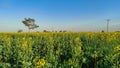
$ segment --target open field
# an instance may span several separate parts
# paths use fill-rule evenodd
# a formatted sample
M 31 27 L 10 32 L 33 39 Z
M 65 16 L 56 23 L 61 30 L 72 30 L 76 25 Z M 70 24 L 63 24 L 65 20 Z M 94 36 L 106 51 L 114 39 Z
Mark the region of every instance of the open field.
M 0 68 L 120 68 L 120 34 L 119 32 L 105 33 L 101 33 L 95 32 L 97 33 L 89 32 L 81 33 L 77 32 L 75 33 L 71 32 L 59 33 L 45 32 L 47 33 L 31 32 L 25 33 L 0 33 Z

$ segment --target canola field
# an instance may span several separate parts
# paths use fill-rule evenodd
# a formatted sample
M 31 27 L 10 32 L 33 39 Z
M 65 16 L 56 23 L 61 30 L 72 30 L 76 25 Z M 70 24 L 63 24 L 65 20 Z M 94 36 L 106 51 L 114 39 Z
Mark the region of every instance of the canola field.
M 59 33 L 49 32 L 43 33 L 45 32 L 23 32 L 21 33 L 0 33 L 0 68 L 120 68 L 120 33 L 118 32 L 103 33 L 101 32 L 69 32 Z

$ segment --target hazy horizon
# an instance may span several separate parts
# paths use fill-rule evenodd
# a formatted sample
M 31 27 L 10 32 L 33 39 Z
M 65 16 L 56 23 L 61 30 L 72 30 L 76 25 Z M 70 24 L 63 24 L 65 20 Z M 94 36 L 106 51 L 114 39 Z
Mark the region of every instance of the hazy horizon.
M 37 31 L 50 30 L 50 31 L 54 30 L 55 31 L 63 30 L 72 31 L 102 31 L 102 30 L 106 31 L 106 28 L 107 24 L 106 19 L 111 19 L 110 23 L 109 24 L 109 31 L 119 31 L 120 29 L 120 7 L 119 9 L 120 4 L 120 0 L 0 0 L 0 32 L 16 32 L 20 29 L 22 29 L 24 31 L 28 31 L 28 29 L 22 22 L 23 19 L 24 21 L 24 18 L 33 18 L 37 21 L 35 23 L 39 25 L 40 27 L 34 30 Z

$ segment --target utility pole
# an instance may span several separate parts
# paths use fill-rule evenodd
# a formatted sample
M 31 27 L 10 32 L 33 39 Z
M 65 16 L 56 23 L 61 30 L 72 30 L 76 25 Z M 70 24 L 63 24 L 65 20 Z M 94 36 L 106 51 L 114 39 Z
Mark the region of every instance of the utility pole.
M 110 19 L 105 20 L 107 21 L 107 32 L 109 32 L 109 25 Z

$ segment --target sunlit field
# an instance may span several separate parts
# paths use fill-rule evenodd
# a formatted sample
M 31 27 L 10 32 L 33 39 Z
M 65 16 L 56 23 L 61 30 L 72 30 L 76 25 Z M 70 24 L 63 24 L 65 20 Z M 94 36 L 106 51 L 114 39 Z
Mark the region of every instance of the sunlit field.
M 104 33 L 106 32 L 81 32 L 83 33 L 77 32 L 58 32 L 60 33 L 52 32 L 23 32 L 19 33 L 0 33 L 0 68 L 120 68 L 120 33 L 118 32 Z

